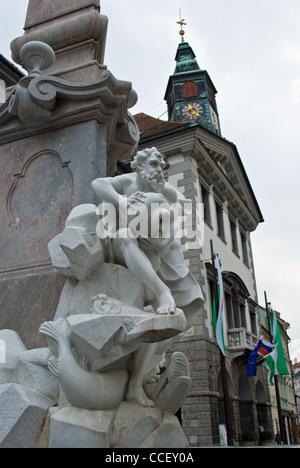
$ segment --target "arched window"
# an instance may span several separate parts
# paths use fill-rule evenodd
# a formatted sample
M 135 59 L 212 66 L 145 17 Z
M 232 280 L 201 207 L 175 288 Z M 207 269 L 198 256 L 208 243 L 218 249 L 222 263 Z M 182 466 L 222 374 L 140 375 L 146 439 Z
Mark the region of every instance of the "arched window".
M 255 326 L 256 317 L 255 310 L 247 300 L 250 295 L 245 285 L 239 276 L 232 272 L 226 271 L 228 272 L 223 272 L 224 288 L 227 323 L 228 329 L 243 328 L 247 329 L 247 313 L 252 313 L 255 315 L 251 319 L 251 332 L 256 335 L 257 330 Z
M 189 98 L 196 97 L 198 96 L 198 92 L 196 83 L 192 82 L 188 82 L 184 84 L 183 89 L 184 98 Z

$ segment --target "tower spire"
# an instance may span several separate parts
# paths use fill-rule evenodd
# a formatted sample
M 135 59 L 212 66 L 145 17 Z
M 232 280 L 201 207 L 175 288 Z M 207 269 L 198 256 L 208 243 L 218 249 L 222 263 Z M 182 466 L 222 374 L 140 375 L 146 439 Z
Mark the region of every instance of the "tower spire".
M 220 129 L 218 113 L 215 97 L 217 91 L 207 71 L 201 69 L 196 59 L 195 54 L 189 43 L 184 39 L 186 22 L 181 16 L 181 13 L 179 9 L 180 20 L 176 22 L 180 27 L 180 32 L 181 40 L 178 46 L 175 58 L 176 64 L 173 75 L 170 76 L 165 95 L 168 107 L 168 116 L 170 121 L 185 121 L 202 126 L 215 133 L 220 135 Z
M 182 28 L 188 24 L 185 21 L 185 19 L 182 19 L 181 15 L 181 11 L 179 8 L 179 14 L 180 20 L 176 22 L 178 23 L 176 24 L 179 24 L 181 28 L 179 32 L 179 33 L 181 37 L 181 42 L 185 42 L 184 41 L 185 30 Z

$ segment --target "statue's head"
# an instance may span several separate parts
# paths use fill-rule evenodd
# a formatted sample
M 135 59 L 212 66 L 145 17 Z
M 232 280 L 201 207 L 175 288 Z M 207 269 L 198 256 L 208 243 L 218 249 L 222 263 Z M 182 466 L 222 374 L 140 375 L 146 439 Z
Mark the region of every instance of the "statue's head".
M 133 159 L 131 166 L 138 173 L 145 179 L 150 182 L 153 186 L 158 187 L 164 186 L 164 179 L 163 170 L 166 165 L 162 154 L 154 147 L 148 148 L 138 152 Z

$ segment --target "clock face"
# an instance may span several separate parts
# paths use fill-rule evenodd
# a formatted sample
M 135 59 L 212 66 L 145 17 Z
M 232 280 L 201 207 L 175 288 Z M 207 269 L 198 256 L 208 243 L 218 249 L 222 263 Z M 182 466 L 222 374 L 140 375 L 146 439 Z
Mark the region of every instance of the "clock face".
M 182 118 L 185 120 L 198 120 L 204 117 L 204 109 L 202 103 L 193 102 L 191 103 L 186 103 L 182 108 L 181 115 L 182 113 Z

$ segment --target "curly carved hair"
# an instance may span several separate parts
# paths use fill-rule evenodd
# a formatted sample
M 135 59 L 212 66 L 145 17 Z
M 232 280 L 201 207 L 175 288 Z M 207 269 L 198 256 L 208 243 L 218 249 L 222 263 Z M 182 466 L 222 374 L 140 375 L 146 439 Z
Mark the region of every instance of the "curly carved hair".
M 166 165 L 163 155 L 154 147 L 150 148 L 147 148 L 143 150 L 136 153 L 131 164 L 131 168 L 135 170 L 137 170 L 146 159 L 150 157 L 153 153 L 157 156 L 160 161 L 160 162 L 162 169 L 164 169 Z

